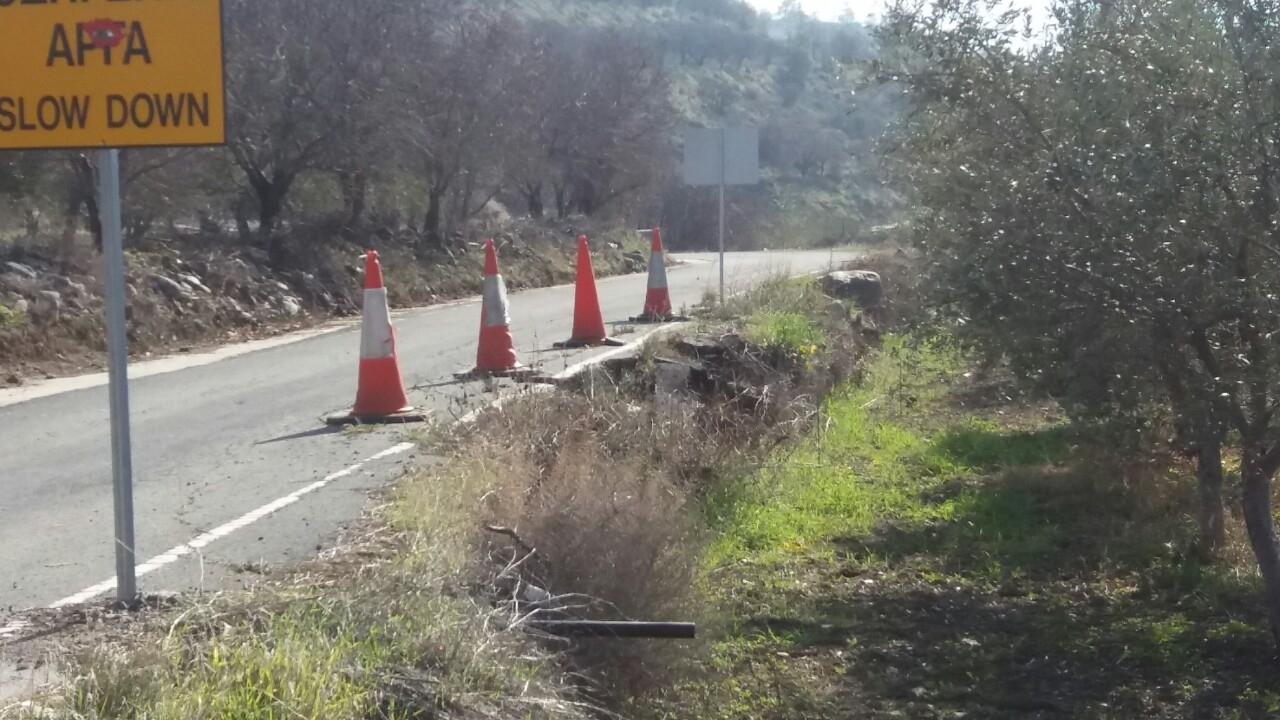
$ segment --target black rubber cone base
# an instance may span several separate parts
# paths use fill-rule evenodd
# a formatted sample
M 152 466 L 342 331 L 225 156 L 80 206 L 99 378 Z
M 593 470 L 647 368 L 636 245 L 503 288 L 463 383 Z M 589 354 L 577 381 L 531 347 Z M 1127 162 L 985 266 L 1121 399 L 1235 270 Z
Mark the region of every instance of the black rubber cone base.
M 573 339 L 553 344 L 553 348 L 560 349 L 578 349 L 594 347 L 621 347 L 627 344 L 623 341 L 612 338 L 606 338 L 602 340 L 589 340 Z
M 526 380 L 539 374 L 538 368 L 522 366 L 506 370 L 492 371 L 477 369 L 453 374 L 455 378 L 463 381 L 502 378 L 509 378 L 517 380 Z
M 669 315 L 642 314 L 642 315 L 630 318 L 628 322 L 638 324 L 658 324 L 682 322 L 689 322 L 690 318 L 673 314 Z
M 325 419 L 326 425 L 333 426 L 405 424 L 423 422 L 427 421 L 427 414 L 413 410 L 407 412 L 388 415 L 353 415 L 333 416 Z

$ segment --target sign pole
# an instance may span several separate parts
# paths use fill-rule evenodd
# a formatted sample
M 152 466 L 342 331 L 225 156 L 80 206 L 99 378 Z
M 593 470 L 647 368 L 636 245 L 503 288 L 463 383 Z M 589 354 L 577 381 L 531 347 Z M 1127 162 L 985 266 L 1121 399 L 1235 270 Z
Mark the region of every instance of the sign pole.
M 107 333 L 115 529 L 116 595 L 119 605 L 133 607 L 137 600 L 131 448 L 128 393 L 125 276 L 121 224 L 121 200 L 119 170 L 119 151 L 115 149 L 99 149 L 97 153 L 99 207 L 105 269 Z
M 720 150 L 719 154 L 720 164 L 719 189 L 719 248 L 720 270 L 720 303 L 723 307 L 725 301 L 725 278 L 726 274 L 725 263 L 725 196 L 726 174 L 726 152 L 725 129 L 721 128 L 719 133 L 720 137 Z
M 0 67 L 4 70 L 0 101 L 0 151 L 62 149 L 93 152 L 104 268 L 112 461 L 116 595 L 121 605 L 134 608 L 138 598 L 128 386 L 125 265 L 122 245 L 120 148 L 217 146 L 226 144 L 226 105 L 222 0 L 192 0 L 119 4 L 0 0 Z
M 720 305 L 724 304 L 727 296 L 726 281 L 725 195 L 727 186 L 740 185 L 757 185 L 760 181 L 759 156 L 759 130 L 754 128 L 691 128 L 685 131 L 682 174 L 685 184 L 698 187 L 719 187 L 719 229 Z

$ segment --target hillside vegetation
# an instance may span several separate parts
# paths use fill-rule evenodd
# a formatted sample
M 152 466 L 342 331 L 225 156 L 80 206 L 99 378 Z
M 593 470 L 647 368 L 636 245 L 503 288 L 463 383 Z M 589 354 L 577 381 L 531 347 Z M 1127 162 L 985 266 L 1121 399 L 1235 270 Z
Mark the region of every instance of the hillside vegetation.
M 476 222 L 497 200 L 512 216 L 603 216 L 629 228 L 663 224 L 677 247 L 706 247 L 715 222 L 711 194 L 682 188 L 677 171 L 681 130 L 688 125 L 746 124 L 761 127 L 765 184 L 733 191 L 729 225 L 734 247 L 757 247 L 781 228 L 792 244 L 847 241 L 894 208 L 894 195 L 883 189 L 870 152 L 896 107 L 889 89 L 854 98 L 841 72 L 844 65 L 875 56 L 868 29 L 854 22 L 820 23 L 795 10 L 767 19 L 737 0 L 646 2 L 619 0 L 544 1 L 342 0 L 261 5 L 234 0 L 227 13 L 229 140 L 225 148 L 127 151 L 124 155 L 126 233 L 132 246 L 154 238 L 236 235 L 270 249 L 277 265 L 288 264 L 311 243 L 371 236 L 415 245 L 426 256 L 485 230 Z M 75 152 L 25 152 L 0 155 L 0 222 L 12 233 L 71 244 L 78 224 L 97 235 L 91 157 Z
M 404 305 L 463 294 L 479 280 L 465 256 L 486 236 L 512 244 L 510 270 L 524 277 L 560 281 L 568 255 L 561 242 L 587 231 L 601 251 L 627 249 L 638 240 L 629 229 L 661 225 L 673 250 L 713 247 L 717 222 L 714 190 L 684 188 L 678 173 L 683 128 L 693 125 L 743 124 L 761 127 L 765 183 L 730 191 L 727 226 L 730 249 L 848 243 L 895 208 L 895 196 L 883 188 L 871 150 L 895 109 L 894 92 L 880 89 L 863 98 L 850 96 L 844 69 L 875 54 L 867 29 L 855 23 L 819 23 L 795 11 L 767 19 L 737 0 L 703 2 L 370 0 L 258 2 L 227 0 L 228 144 L 224 147 L 122 151 L 125 244 L 130 260 L 134 317 L 159 319 L 134 331 L 150 350 L 162 351 L 295 325 L 295 317 L 349 313 L 358 284 L 353 259 L 369 246 L 394 258 L 399 273 L 392 300 Z M 13 382 L 51 372 L 49 363 L 17 368 L 5 347 L 24 347 L 22 363 L 100 350 L 97 205 L 92 154 L 64 151 L 0 153 L 0 371 Z M 194 314 L 181 302 L 223 282 L 227 262 L 256 287 Z M 616 251 L 605 268 L 627 269 Z

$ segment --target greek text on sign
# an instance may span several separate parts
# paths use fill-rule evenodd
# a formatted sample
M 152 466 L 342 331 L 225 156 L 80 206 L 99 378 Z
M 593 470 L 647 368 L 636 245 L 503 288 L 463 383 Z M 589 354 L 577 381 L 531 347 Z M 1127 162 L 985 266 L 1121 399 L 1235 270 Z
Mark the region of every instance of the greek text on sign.
M 212 145 L 225 142 L 222 28 L 220 0 L 0 0 L 0 149 Z

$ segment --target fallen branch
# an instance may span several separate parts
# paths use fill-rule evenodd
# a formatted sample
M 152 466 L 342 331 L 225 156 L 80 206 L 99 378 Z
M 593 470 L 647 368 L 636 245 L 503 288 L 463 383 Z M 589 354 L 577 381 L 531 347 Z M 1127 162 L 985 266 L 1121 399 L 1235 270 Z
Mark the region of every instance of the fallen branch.
M 508 537 L 515 542 L 528 553 L 532 554 L 536 552 L 536 549 L 524 541 L 514 529 L 501 526 L 491 525 L 485 525 L 484 529 L 490 532 Z

